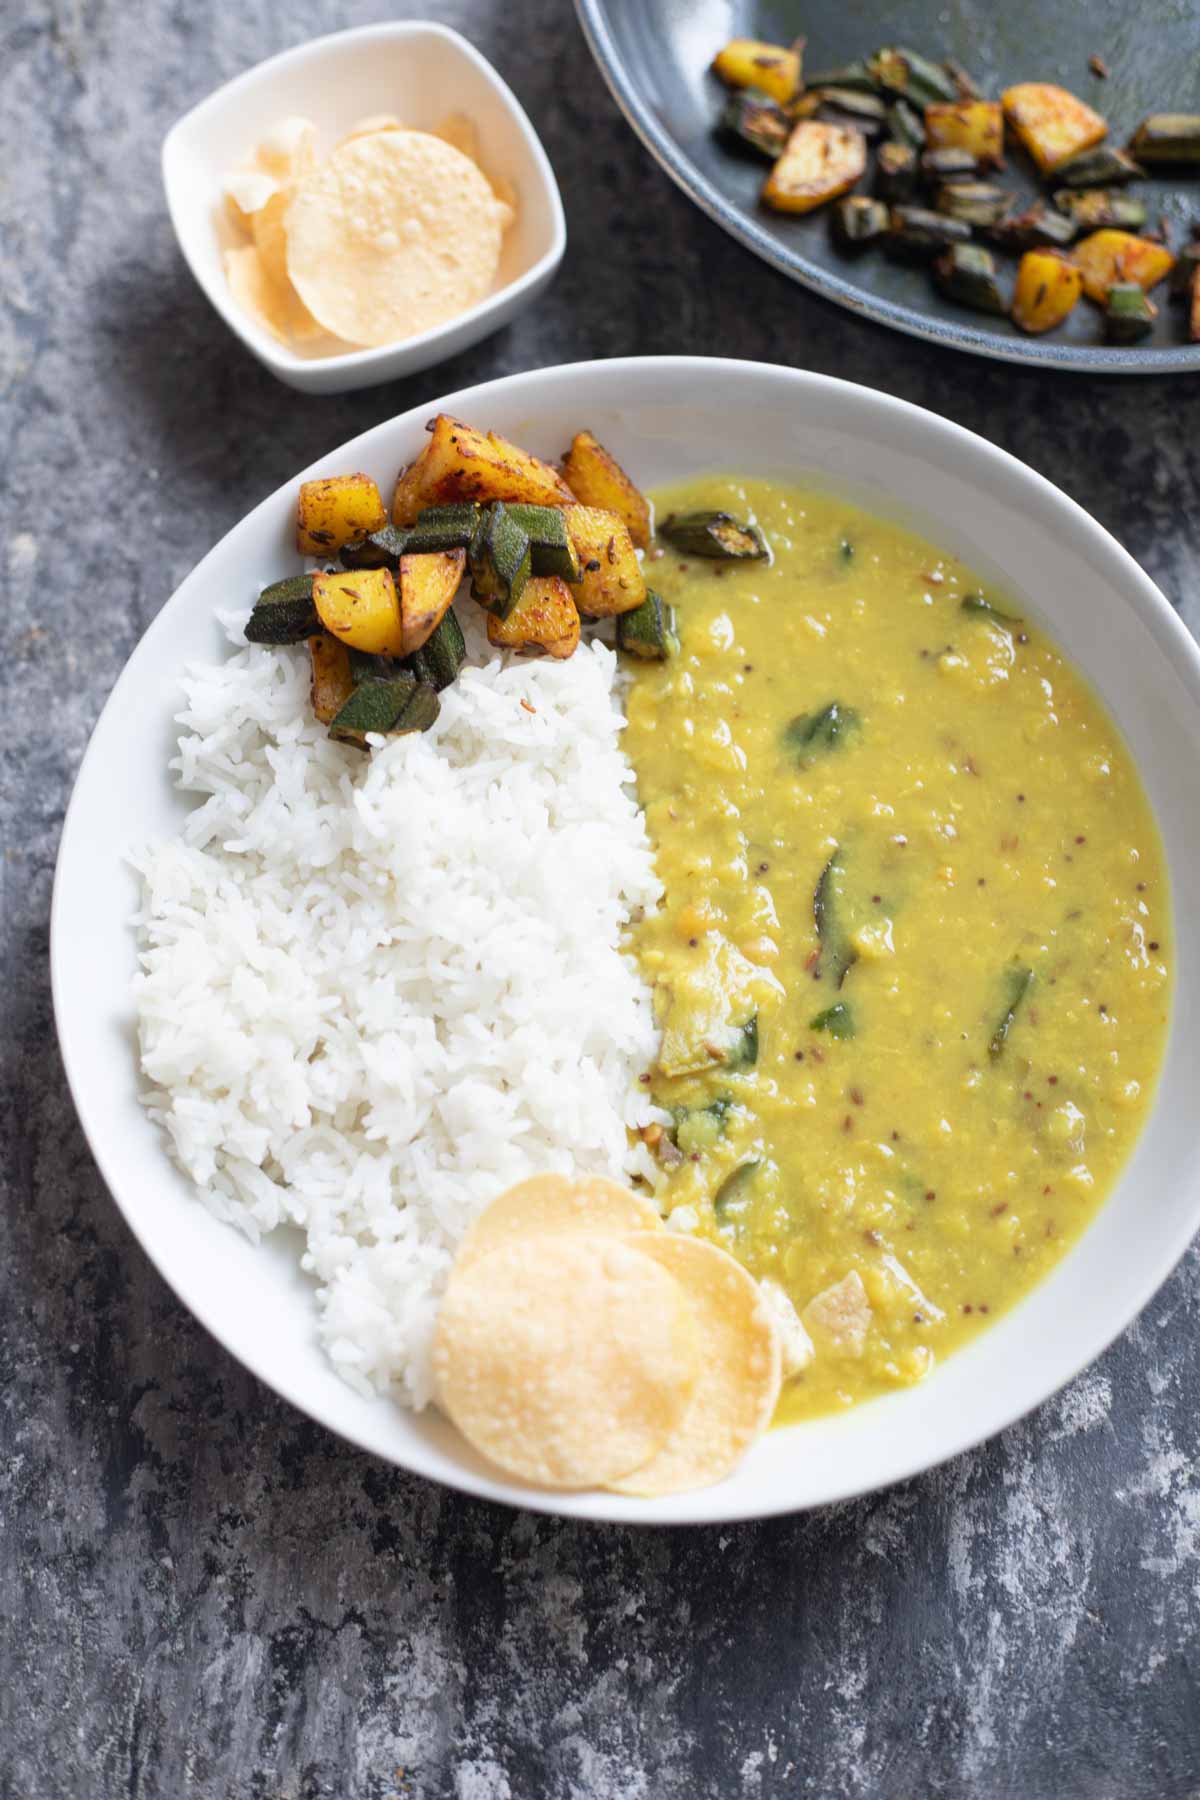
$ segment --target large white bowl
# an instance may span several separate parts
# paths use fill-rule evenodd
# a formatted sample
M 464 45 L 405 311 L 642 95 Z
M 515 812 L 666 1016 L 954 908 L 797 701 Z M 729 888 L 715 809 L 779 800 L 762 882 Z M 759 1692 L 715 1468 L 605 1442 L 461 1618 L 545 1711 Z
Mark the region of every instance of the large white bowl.
M 418 1417 L 349 1391 L 328 1366 L 315 1340 L 313 1299 L 291 1242 L 256 1249 L 210 1216 L 172 1164 L 137 1102 L 130 994 L 136 885 L 121 852 L 137 838 L 176 830 L 185 806 L 167 780 L 177 673 L 186 661 L 223 652 L 213 613 L 292 566 L 296 477 L 254 510 L 208 555 L 159 614 L 131 658 L 95 730 L 65 822 L 53 900 L 51 955 L 56 1018 L 69 1082 L 96 1161 L 134 1233 L 173 1289 L 233 1355 L 311 1416 L 392 1462 L 480 1495 L 575 1516 L 646 1522 L 710 1521 L 773 1514 L 847 1497 L 911 1475 L 986 1438 L 1044 1399 L 1105 1348 L 1162 1283 L 1200 1222 L 1200 1148 L 1193 1117 L 1199 1049 L 1200 914 L 1188 905 L 1175 914 L 1176 1001 L 1165 1068 L 1153 1114 L 1120 1183 L 1083 1240 L 1036 1291 L 920 1386 L 861 1406 L 846 1415 L 771 1432 L 724 1485 L 659 1501 L 529 1491 L 488 1471 L 434 1413 Z M 690 358 L 651 358 L 576 365 L 511 377 L 449 396 L 440 406 L 552 456 L 585 424 L 648 486 L 713 468 L 816 479 L 908 521 L 1006 587 L 1051 630 L 1095 685 L 1124 732 L 1157 812 L 1177 896 L 1200 889 L 1193 772 L 1200 752 L 1200 654 L 1160 592 L 1102 527 L 1038 475 L 972 434 L 899 400 L 824 377 L 763 365 Z M 333 450 L 304 475 L 364 468 L 386 487 L 422 443 L 428 404 Z

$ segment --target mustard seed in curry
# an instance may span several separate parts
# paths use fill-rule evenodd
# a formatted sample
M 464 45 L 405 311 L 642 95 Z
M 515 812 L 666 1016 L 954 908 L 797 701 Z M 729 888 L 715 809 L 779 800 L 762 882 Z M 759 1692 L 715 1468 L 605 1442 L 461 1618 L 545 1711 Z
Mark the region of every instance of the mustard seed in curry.
M 1164 1045 L 1170 996 L 1168 881 L 1155 825 L 1130 757 L 1097 698 L 1016 603 L 916 536 L 827 495 L 759 481 L 707 479 L 658 498 L 658 516 L 724 512 L 762 531 L 771 554 L 721 558 L 669 546 L 653 563 L 653 584 L 675 613 L 676 654 L 635 668 L 626 735 L 666 897 L 635 935 L 664 1035 L 651 1089 L 674 1121 L 656 1140 L 669 1209 L 785 1293 L 808 1332 L 796 1331 L 781 1417 L 813 1416 L 914 1381 L 1035 1285 L 1089 1223 L 1119 1171 L 1148 1111 Z

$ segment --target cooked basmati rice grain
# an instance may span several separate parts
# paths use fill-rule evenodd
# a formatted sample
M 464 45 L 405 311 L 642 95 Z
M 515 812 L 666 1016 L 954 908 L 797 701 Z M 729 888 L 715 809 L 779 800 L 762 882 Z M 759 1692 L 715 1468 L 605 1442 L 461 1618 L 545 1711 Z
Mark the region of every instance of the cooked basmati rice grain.
M 383 743 L 368 756 L 332 742 L 310 713 L 303 650 L 241 647 L 223 663 L 187 672 L 176 772 L 180 787 L 200 797 L 179 836 L 136 857 L 144 886 L 136 1002 L 147 1105 L 213 1212 L 255 1237 L 292 1222 L 305 1233 L 304 1267 L 316 1277 L 321 1338 L 339 1371 L 356 1386 L 421 1407 L 429 1398 L 428 1347 L 439 1297 L 457 1244 L 473 1219 L 500 1190 L 538 1171 L 593 1172 L 626 1179 L 646 1166 L 643 1147 L 630 1149 L 626 1130 L 656 1116 L 635 1080 L 656 1049 L 649 995 L 620 941 L 631 914 L 659 898 L 652 857 L 622 749 L 615 655 L 596 642 L 562 663 L 497 657 L 467 620 L 473 665 L 442 696 L 442 713 L 431 731 Z

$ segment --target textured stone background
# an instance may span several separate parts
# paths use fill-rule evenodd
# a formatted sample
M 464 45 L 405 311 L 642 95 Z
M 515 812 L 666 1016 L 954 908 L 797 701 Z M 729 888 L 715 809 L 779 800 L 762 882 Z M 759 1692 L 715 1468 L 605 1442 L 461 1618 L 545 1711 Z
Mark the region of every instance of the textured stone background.
M 380 16 L 372 5 L 262 0 L 237 10 L 173 0 L 11 0 L 0 12 L 0 464 L 5 702 L 0 746 L 3 954 L 0 1096 L 0 1796 L 504 1799 L 716 1800 L 725 1796 L 984 1796 L 1013 1800 L 1148 1800 L 1200 1794 L 1200 1263 L 1194 1253 L 1117 1347 L 1054 1402 L 983 1450 L 875 1499 L 760 1526 L 674 1533 L 590 1528 L 495 1510 L 406 1478 L 332 1440 L 240 1371 L 182 1311 L 129 1238 L 82 1144 L 55 1050 L 46 967 L 48 901 L 59 826 L 74 771 L 103 700 L 146 623 L 207 546 L 295 469 L 359 429 L 451 386 L 533 365 L 628 352 L 719 351 L 835 372 L 904 395 L 991 436 L 1065 487 L 1114 531 L 1197 625 L 1194 519 L 1200 502 L 1195 383 L 1058 379 L 939 354 L 836 313 L 758 265 L 695 213 L 641 153 L 597 83 L 565 0 L 456 0 L 439 10 L 491 55 L 527 106 L 557 166 L 573 236 L 563 274 L 537 313 L 442 370 L 395 387 L 324 401 L 290 395 L 239 351 L 192 284 L 174 248 L 158 186 L 158 143 L 173 118 L 230 74 L 315 32 Z

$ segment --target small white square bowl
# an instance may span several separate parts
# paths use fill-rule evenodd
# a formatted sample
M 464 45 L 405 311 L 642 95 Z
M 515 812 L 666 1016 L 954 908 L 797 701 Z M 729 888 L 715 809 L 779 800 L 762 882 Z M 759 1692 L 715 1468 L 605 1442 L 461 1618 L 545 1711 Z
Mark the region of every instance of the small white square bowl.
M 162 166 L 168 209 L 183 255 L 202 290 L 229 328 L 272 373 L 291 387 L 313 394 L 348 391 L 423 370 L 462 351 L 506 323 L 548 285 L 565 251 L 566 230 L 561 198 L 550 163 L 521 105 L 489 63 L 459 34 L 434 22 L 408 21 L 368 26 L 322 37 L 267 60 L 227 83 L 179 120 L 163 142 Z M 432 129 L 451 112 L 465 113 L 478 130 L 481 162 L 490 178 L 504 178 L 516 192 L 517 217 L 505 237 L 495 289 L 475 306 L 445 324 L 394 344 L 321 357 L 305 356 L 285 347 L 233 302 L 223 269 L 223 250 L 240 241 L 222 200 L 226 175 L 250 157 L 257 142 L 280 118 L 299 114 L 314 120 L 322 152 L 331 148 L 360 118 L 391 112 L 416 129 Z

